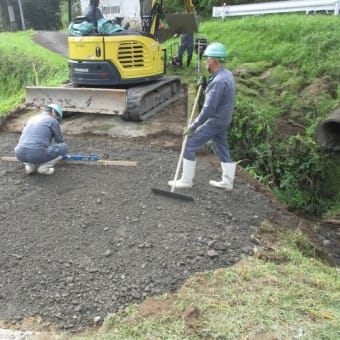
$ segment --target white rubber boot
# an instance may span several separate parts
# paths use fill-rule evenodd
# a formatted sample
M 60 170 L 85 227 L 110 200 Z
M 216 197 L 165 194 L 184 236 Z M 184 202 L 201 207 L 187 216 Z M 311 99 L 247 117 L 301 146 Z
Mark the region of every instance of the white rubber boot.
M 233 189 L 233 184 L 235 176 L 236 170 L 236 164 L 235 162 L 225 163 L 221 162 L 222 172 L 222 180 L 220 181 L 209 180 L 209 184 L 215 187 L 227 189 L 225 190 L 230 191 Z
M 55 170 L 54 167 L 58 161 L 62 159 L 62 156 L 58 156 L 58 157 L 52 160 L 45 163 L 43 163 L 38 167 L 37 172 L 40 174 L 48 175 L 52 175 L 53 174 Z
M 185 159 L 183 159 L 183 168 L 182 175 L 181 179 L 177 180 L 175 184 L 175 188 L 191 188 L 193 185 L 193 180 L 195 173 L 196 161 L 192 161 Z M 174 180 L 169 180 L 168 185 L 172 187 Z
M 25 169 L 26 174 L 32 174 L 36 171 L 38 166 L 36 164 L 32 163 L 24 163 Z

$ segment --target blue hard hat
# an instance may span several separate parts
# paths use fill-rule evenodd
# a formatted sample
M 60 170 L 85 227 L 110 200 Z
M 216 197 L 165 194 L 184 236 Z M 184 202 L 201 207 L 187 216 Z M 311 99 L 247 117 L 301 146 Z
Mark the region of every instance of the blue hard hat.
M 209 44 L 205 50 L 203 54 L 204 57 L 212 57 L 220 59 L 222 61 L 224 61 L 227 55 L 227 53 L 226 49 L 223 44 L 216 42 L 212 42 L 214 43 Z
M 50 104 L 46 107 L 49 107 L 53 109 L 59 116 L 59 121 L 61 121 L 63 117 L 63 113 L 61 107 L 57 104 Z

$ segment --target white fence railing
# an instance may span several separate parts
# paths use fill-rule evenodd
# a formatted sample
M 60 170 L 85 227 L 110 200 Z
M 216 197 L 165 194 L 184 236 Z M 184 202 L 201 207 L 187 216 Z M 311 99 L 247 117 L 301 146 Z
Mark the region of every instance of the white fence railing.
M 213 7 L 213 17 L 220 17 L 223 19 L 228 16 L 239 16 L 254 15 L 276 13 L 301 12 L 305 12 L 306 14 L 318 12 L 323 11 L 328 13 L 334 11 L 334 15 L 338 15 L 340 10 L 340 0 L 297 0 L 293 1 L 282 1 L 262 3 L 251 4 L 237 5 L 233 5 L 229 6 L 225 4 L 220 7 Z

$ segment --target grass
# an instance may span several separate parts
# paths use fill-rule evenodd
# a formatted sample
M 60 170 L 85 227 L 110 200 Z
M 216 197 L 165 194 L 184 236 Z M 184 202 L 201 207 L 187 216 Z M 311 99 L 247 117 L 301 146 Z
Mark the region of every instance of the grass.
M 0 116 L 4 114 L 12 108 L 23 102 L 25 95 L 25 87 L 29 85 L 48 85 L 53 86 L 61 83 L 68 79 L 68 75 L 67 60 L 64 58 L 32 42 L 34 31 L 24 31 L 26 32 L 8 33 L 0 33 L 0 49 L 2 54 L 0 62 Z
M 266 222 L 262 227 L 262 238 L 268 233 L 271 239 L 271 251 L 266 254 L 266 249 L 260 249 L 256 252 L 257 256 L 243 259 L 233 267 L 197 274 L 190 278 L 176 294 L 166 294 L 162 296 L 148 299 L 141 305 L 133 305 L 107 317 L 100 331 L 88 336 L 75 337 L 75 339 L 185 339 L 293 339 L 301 338 L 310 339 L 338 339 L 340 330 L 340 282 L 337 270 L 326 265 L 313 256 L 315 247 L 298 231 L 280 230 Z
M 268 112 L 270 120 L 280 116 L 298 113 L 307 120 L 306 125 L 310 124 L 309 119 L 325 118 L 339 106 L 338 95 L 340 91 L 340 61 L 338 54 L 340 22 L 336 16 L 285 14 L 278 15 L 251 16 L 239 18 L 229 18 L 223 22 L 219 20 L 211 20 L 203 22 L 200 26 L 200 33 L 195 36 L 207 38 L 209 42 L 218 41 L 226 45 L 228 54 L 226 66 L 237 74 L 237 103 L 248 103 L 253 106 L 255 111 Z M 170 67 L 168 71 L 180 75 L 188 84 L 195 84 L 200 76 L 197 72 L 193 72 L 192 68 L 174 69 Z M 172 39 L 164 45 L 169 48 L 173 44 L 178 43 L 178 39 Z M 193 64 L 197 64 L 197 54 L 194 54 Z M 207 75 L 203 64 L 200 73 Z
M 243 63 L 254 63 L 263 61 L 270 62 L 274 65 L 280 65 L 292 68 L 298 67 L 308 78 L 318 77 L 326 73 L 339 78 L 340 72 L 337 47 L 340 43 L 340 37 L 335 33 L 340 29 L 340 24 L 336 16 L 325 16 L 287 15 L 281 14 L 260 17 L 256 16 L 229 19 L 222 23 L 217 21 L 210 21 L 202 24 L 200 28 L 203 32 L 215 32 L 208 35 L 210 41 L 222 41 L 228 48 L 231 68 Z
M 333 178 L 331 186 L 338 187 L 337 175 L 338 169 L 333 156 L 321 150 L 315 138 L 315 131 L 319 123 L 339 107 L 339 97 L 340 61 L 338 54 L 340 23 L 336 16 L 282 14 L 276 15 L 258 16 L 228 19 L 223 22 L 219 20 L 212 20 L 202 23 L 199 30 L 211 41 L 219 41 L 225 44 L 228 50 L 227 67 L 233 70 L 237 77 L 237 98 L 233 125 L 229 132 L 229 140 L 234 158 L 241 161 L 241 165 L 252 170 L 263 182 L 277 192 L 280 200 L 290 208 L 317 215 L 324 214 L 333 204 L 337 205 L 338 199 L 335 193 L 329 196 L 329 184 L 327 178 Z M 300 136 L 288 133 L 290 125 L 282 126 L 279 131 L 275 120 L 280 117 L 285 121 L 302 126 Z

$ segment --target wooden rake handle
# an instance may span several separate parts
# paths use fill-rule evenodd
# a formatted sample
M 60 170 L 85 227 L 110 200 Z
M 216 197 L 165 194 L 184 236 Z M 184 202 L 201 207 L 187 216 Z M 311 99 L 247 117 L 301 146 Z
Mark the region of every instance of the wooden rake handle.
M 179 172 L 183 158 L 185 149 L 187 143 L 188 137 L 189 136 L 185 135 L 182 143 L 181 152 L 179 157 L 175 174 L 171 188 L 170 192 L 174 192 L 176 184 L 178 177 Z M 192 111 L 188 120 L 187 125 L 187 127 L 188 129 L 191 124 L 192 120 L 197 107 L 200 96 L 202 89 L 202 85 L 200 85 L 196 96 Z

